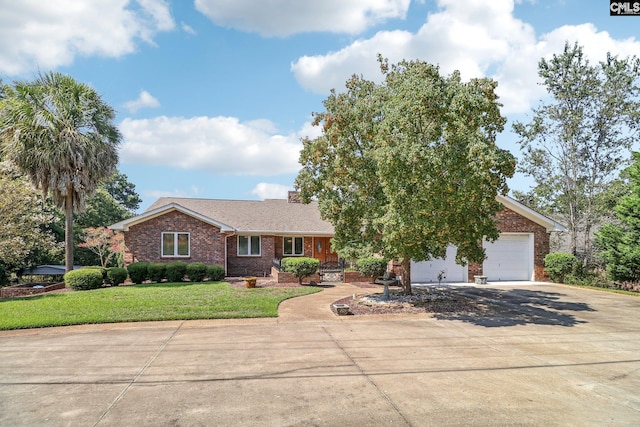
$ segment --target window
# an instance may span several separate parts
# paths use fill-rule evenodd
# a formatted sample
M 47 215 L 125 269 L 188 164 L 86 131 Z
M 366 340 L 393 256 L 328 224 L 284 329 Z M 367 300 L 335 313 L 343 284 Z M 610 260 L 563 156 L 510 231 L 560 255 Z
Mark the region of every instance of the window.
M 303 237 L 283 237 L 283 255 L 304 255 L 303 242 Z
M 261 256 L 261 241 L 260 236 L 238 236 L 238 256 Z
M 162 232 L 162 257 L 190 257 L 190 234 L 182 232 Z

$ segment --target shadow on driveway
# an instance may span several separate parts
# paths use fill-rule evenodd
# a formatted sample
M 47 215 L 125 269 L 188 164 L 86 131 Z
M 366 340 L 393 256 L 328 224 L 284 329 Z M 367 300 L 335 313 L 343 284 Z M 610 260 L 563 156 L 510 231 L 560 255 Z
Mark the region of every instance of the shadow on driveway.
M 438 313 L 434 316 L 440 320 L 456 320 L 487 327 L 501 327 L 532 324 L 569 327 L 588 322 L 576 319 L 574 312 L 595 311 L 586 303 L 567 300 L 567 295 L 561 293 L 524 289 L 501 289 L 491 288 L 461 287 L 459 288 L 449 288 L 454 292 L 478 302 L 476 310 L 465 312 Z

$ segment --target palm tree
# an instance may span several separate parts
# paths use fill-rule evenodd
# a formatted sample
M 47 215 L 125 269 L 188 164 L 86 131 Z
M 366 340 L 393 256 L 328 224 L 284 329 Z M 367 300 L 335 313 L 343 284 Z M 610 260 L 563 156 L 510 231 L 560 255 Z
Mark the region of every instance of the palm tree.
M 65 211 L 66 272 L 73 269 L 73 213 L 84 210 L 86 197 L 93 193 L 101 181 L 111 176 L 118 161 L 118 146 L 121 140 L 121 135 L 113 122 L 115 114 L 113 109 L 103 101 L 94 89 L 78 82 L 71 77 L 60 73 L 52 72 L 40 76 L 32 82 L 16 82 L 11 86 L 5 86 L 5 97 L 0 105 L 0 148 L 4 157 L 13 163 L 29 177 L 36 188 L 41 189 L 44 195 L 50 194 L 57 206 Z

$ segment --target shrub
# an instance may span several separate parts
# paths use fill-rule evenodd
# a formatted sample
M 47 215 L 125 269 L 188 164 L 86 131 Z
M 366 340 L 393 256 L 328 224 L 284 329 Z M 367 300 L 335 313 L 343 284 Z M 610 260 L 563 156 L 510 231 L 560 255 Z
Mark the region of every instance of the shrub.
M 574 255 L 567 253 L 551 253 L 546 255 L 544 260 L 546 273 L 547 272 L 551 280 L 558 283 L 565 283 L 565 276 L 566 276 L 574 272 L 578 265 L 578 261 Z
M 66 286 L 75 290 L 87 290 L 100 288 L 103 284 L 102 272 L 98 269 L 90 268 L 83 268 L 83 269 L 68 271 L 64 276 L 64 281 Z
M 164 279 L 166 279 L 166 272 L 167 264 L 163 263 L 150 263 L 148 266 L 148 276 L 151 281 L 159 283 Z
M 106 281 L 107 279 L 107 269 L 101 266 L 96 265 L 94 266 L 85 266 L 81 268 L 84 269 L 92 269 L 100 271 L 103 281 Z
M 222 280 L 225 276 L 225 271 L 223 266 L 215 264 L 207 266 L 207 270 L 206 274 L 208 279 L 211 281 L 218 281 Z
M 206 276 L 207 268 L 204 263 L 198 262 L 196 263 L 192 263 L 187 265 L 186 269 L 186 273 L 188 277 L 191 282 L 202 282 Z
M 373 257 L 369 257 L 365 258 L 357 259 L 356 265 L 358 270 L 364 276 L 373 278 L 375 280 L 378 276 L 383 276 L 387 269 L 388 262 L 384 259 Z
M 284 272 L 292 273 L 298 279 L 298 283 L 302 285 L 302 279 L 314 274 L 319 270 L 320 262 L 318 259 L 305 257 L 292 257 L 290 258 L 283 258 L 281 262 L 281 267 Z
M 174 261 L 167 265 L 166 273 L 166 277 L 169 282 L 179 282 L 183 280 L 186 273 L 187 265 L 184 261 Z
M 124 283 L 127 278 L 128 274 L 126 269 L 118 267 L 112 267 L 107 269 L 107 279 L 109 284 L 116 286 L 120 284 Z
M 145 262 L 137 262 L 130 264 L 127 268 L 129 277 L 133 283 L 138 284 L 142 283 L 148 279 L 148 269 L 149 263 Z

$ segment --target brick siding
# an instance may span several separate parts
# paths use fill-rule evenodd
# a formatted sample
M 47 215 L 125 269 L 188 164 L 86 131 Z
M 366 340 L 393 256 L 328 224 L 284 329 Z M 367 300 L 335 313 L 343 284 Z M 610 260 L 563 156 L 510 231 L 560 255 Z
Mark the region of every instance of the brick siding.
M 261 238 L 261 256 L 241 256 L 237 255 L 237 236 L 228 237 L 227 268 L 228 266 L 227 276 L 256 276 L 261 277 L 269 275 L 271 270 L 272 262 L 275 257 L 275 249 L 276 241 L 280 239 L 280 246 L 282 243 L 280 237 L 263 235 Z
M 532 233 L 534 237 L 534 280 L 539 281 L 548 281 L 549 279 L 544 270 L 544 258 L 549 251 L 549 234 L 544 227 L 530 220 L 505 207 L 504 210 L 498 213 L 495 218 L 498 230 L 506 233 Z M 469 263 L 468 270 L 468 281 L 473 283 L 475 275 L 483 275 L 483 264 Z
M 251 275 L 260 277 L 271 274 L 272 259 L 284 257 L 282 236 L 261 236 L 261 256 L 237 256 L 237 235 L 227 237 L 219 228 L 177 211 L 172 211 L 132 226 L 125 234 L 125 242 L 127 249 L 124 260 L 128 264 L 135 261 L 166 262 L 177 260 L 225 265 L 225 242 L 227 246 L 227 276 L 244 276 Z M 507 208 L 496 215 L 497 226 L 500 232 L 532 233 L 534 237 L 534 281 L 549 281 L 548 277 L 544 271 L 544 258 L 549 251 L 549 234 L 544 227 L 524 217 Z M 161 257 L 161 232 L 190 232 L 190 257 Z M 469 282 L 473 281 L 474 275 L 482 275 L 482 264 L 469 263 L 468 270 Z M 304 256 L 313 257 L 313 237 L 304 236 Z M 393 271 L 401 275 L 401 267 L 394 265 Z
M 512 232 L 533 233 L 534 237 L 534 280 L 539 281 L 548 281 L 549 277 L 544 270 L 544 258 L 549 252 L 549 233 L 546 228 L 530 220 L 507 208 L 497 214 L 496 217 L 498 228 L 501 232 Z
M 178 211 L 172 211 L 162 215 L 132 226 L 125 234 L 126 255 L 124 260 L 127 264 L 138 261 L 157 262 L 169 262 L 180 260 L 188 263 L 197 262 L 202 262 L 206 264 L 218 264 L 224 266 L 224 249 L 225 235 L 221 233 L 219 228 Z M 190 232 L 190 257 L 161 257 L 161 236 L 162 232 Z

